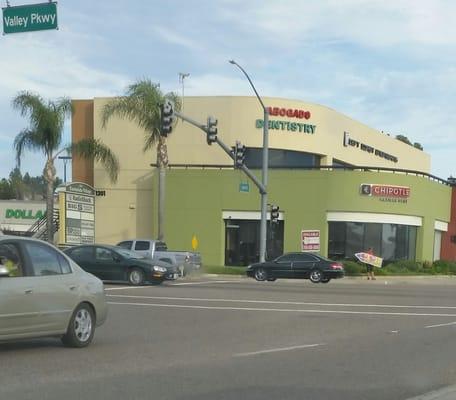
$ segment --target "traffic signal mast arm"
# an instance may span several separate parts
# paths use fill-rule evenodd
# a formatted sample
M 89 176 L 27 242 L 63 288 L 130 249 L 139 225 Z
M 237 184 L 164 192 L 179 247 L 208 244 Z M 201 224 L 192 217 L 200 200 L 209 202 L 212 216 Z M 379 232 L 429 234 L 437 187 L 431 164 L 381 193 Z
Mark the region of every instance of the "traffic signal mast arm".
M 264 186 L 250 170 L 244 164 L 239 167 L 254 183 L 258 188 L 261 194 L 267 194 Z M 174 114 L 178 117 L 187 122 L 202 130 L 208 135 L 208 129 L 207 125 L 203 125 L 179 112 L 175 111 L 174 110 Z M 233 151 L 226 145 L 216 136 L 215 141 L 225 152 L 227 154 L 235 161 L 235 155 Z

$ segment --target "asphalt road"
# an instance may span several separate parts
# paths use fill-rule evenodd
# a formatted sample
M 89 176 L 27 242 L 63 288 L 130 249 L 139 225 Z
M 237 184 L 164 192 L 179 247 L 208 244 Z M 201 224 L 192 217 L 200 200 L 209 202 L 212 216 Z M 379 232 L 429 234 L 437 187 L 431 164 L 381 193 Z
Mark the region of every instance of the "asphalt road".
M 119 285 L 107 285 L 110 313 L 107 323 L 98 329 L 93 343 L 88 349 L 66 349 L 55 338 L 0 344 L 0 399 L 185 399 L 212 400 L 217 399 L 404 400 L 456 384 L 456 279 L 378 279 L 374 281 L 344 279 L 316 285 L 306 281 L 281 281 L 261 283 L 246 279 L 218 277 L 174 282 L 158 287 L 131 288 Z

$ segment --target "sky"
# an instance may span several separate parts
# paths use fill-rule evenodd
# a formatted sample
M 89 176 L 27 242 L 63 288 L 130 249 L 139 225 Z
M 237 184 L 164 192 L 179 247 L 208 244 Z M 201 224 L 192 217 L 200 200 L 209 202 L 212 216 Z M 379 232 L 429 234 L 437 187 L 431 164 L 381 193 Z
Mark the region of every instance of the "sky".
M 143 77 L 160 84 L 162 91 L 182 92 L 178 73 L 190 73 L 185 80 L 185 95 L 254 95 L 243 74 L 227 60 L 234 59 L 247 71 L 261 96 L 281 97 L 325 105 L 367 125 L 393 135 L 405 135 L 413 142 L 419 142 L 431 156 L 431 174 L 445 179 L 456 174 L 456 24 L 456 2 L 451 0 L 172 0 L 165 1 L 118 0 L 59 0 L 57 7 L 59 29 L 39 32 L 1 35 L 0 43 L 0 178 L 7 177 L 15 165 L 13 142 L 16 135 L 29 125 L 10 105 L 17 92 L 28 90 L 52 100 L 65 96 L 72 98 L 87 98 L 121 95 L 129 84 Z M 26 153 L 21 166 L 22 173 L 40 175 L 45 164 L 41 153 Z M 65 129 L 64 142 L 70 143 L 69 121 Z M 59 177 L 63 177 L 63 160 L 56 163 Z M 11 7 L 34 2 L 10 0 Z M 6 0 L 0 0 L 3 8 Z

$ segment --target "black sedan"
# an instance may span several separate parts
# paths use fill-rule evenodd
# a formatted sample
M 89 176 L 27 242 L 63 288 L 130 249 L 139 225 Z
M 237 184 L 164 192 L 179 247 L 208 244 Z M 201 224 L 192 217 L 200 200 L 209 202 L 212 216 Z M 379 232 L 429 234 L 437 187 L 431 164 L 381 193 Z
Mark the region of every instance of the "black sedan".
M 299 279 L 309 279 L 314 283 L 327 283 L 332 279 L 340 278 L 344 277 L 344 269 L 342 264 L 327 259 L 316 253 L 286 253 L 273 260 L 262 263 L 256 263 L 249 266 L 246 271 L 247 276 L 252 277 L 259 281 L 273 281 L 278 278 Z
M 133 285 L 141 285 L 147 282 L 155 284 L 160 284 L 166 279 L 176 279 L 178 276 L 177 268 L 170 264 L 163 261 L 157 261 L 144 258 L 142 255 L 120 247 L 108 245 L 81 245 L 64 250 L 64 252 L 86 271 L 105 281 L 126 281 Z

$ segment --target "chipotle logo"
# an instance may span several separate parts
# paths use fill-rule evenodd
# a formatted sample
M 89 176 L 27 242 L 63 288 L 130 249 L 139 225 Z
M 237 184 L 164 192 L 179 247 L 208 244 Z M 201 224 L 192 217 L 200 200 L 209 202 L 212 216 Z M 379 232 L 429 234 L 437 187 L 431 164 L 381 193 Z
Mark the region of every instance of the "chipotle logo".
M 311 115 L 310 111 L 308 111 L 300 109 L 284 108 L 276 107 L 268 107 L 268 111 L 269 115 L 274 116 L 278 116 L 294 118 L 303 119 L 310 119 Z
M 408 187 L 388 185 L 376 184 L 362 184 L 360 188 L 360 193 L 363 195 L 379 197 L 391 198 L 402 199 L 406 199 L 410 197 L 410 188 Z

